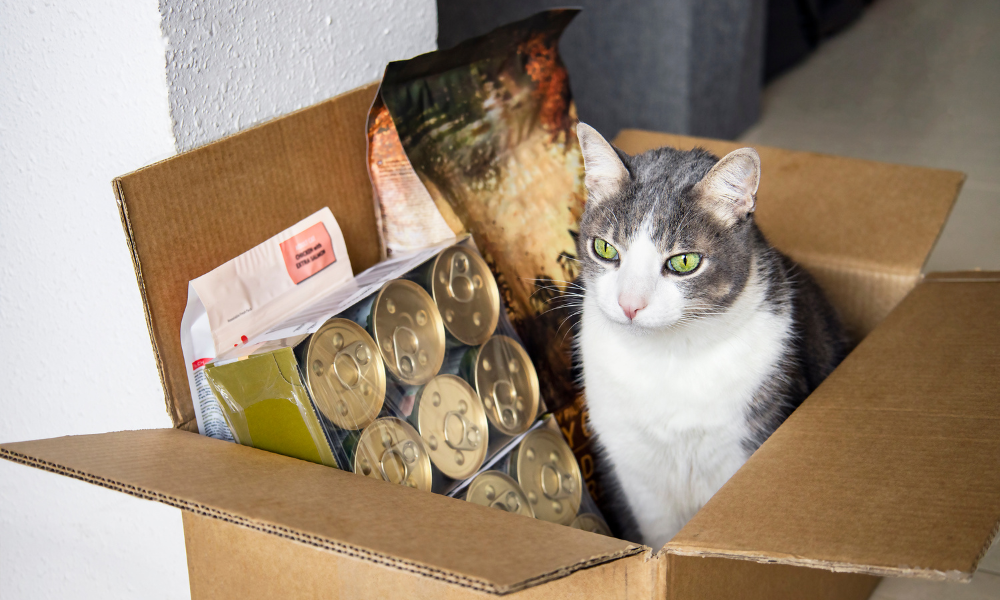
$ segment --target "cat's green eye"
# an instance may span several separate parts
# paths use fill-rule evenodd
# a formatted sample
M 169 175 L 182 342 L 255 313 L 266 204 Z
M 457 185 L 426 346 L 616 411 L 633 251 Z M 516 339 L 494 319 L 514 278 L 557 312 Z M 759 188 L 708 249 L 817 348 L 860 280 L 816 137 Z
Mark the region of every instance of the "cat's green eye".
M 686 253 L 672 256 L 667 262 L 669 270 L 679 274 L 685 274 L 693 272 L 698 267 L 701 262 L 702 256 L 697 253 Z
M 618 252 L 616 248 L 601 238 L 595 238 L 594 243 L 594 248 L 597 255 L 606 260 L 613 261 L 618 259 Z

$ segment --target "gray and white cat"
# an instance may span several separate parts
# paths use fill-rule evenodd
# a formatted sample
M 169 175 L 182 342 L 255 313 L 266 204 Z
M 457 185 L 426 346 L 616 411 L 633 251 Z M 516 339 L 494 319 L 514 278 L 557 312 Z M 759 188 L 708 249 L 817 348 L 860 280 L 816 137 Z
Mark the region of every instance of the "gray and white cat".
M 849 347 L 839 319 L 811 277 L 768 243 L 752 218 L 761 169 L 758 154 L 749 147 L 734 151 L 720 160 L 706 151 L 662 148 L 632 157 L 614 148 L 593 128 L 581 123 L 577 129 L 584 160 L 588 196 L 578 239 L 583 308 L 578 341 L 589 421 L 601 450 L 602 484 L 618 497 L 615 520 L 621 536 L 658 548 L 669 541 L 842 359 Z

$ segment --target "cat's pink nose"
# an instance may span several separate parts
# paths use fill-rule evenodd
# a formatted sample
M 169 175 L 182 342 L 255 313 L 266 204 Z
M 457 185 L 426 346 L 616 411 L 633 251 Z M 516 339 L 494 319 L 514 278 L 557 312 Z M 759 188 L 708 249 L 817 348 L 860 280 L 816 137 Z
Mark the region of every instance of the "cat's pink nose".
M 638 312 L 647 306 L 646 300 L 631 298 L 627 298 L 624 296 L 619 297 L 619 304 L 625 314 L 629 320 L 633 320 Z

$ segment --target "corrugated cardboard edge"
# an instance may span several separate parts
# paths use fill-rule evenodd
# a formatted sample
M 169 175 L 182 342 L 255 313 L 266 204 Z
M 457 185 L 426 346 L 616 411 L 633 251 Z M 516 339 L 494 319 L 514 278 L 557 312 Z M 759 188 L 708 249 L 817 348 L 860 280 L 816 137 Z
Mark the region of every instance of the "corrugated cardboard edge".
M 939 581 L 948 581 L 966 583 L 971 582 L 973 574 L 957 571 L 941 571 L 913 566 L 885 567 L 862 566 L 853 563 L 812 559 L 791 555 L 770 554 L 736 551 L 709 551 L 668 543 L 661 552 L 681 556 L 742 560 L 764 564 L 776 564 L 825 570 L 840 573 L 864 574 L 885 577 L 901 577 L 916 578 Z M 980 553 L 979 560 L 984 556 L 991 544 L 987 544 Z M 997 533 L 997 528 L 995 528 L 993 538 Z
M 97 476 L 0 447 L 0 458 L 79 480 L 145 500 L 152 500 L 202 516 L 215 519 L 253 530 L 265 533 L 341 555 L 362 560 L 393 569 L 496 595 L 505 595 L 563 578 L 573 573 L 637 554 L 652 552 L 648 547 L 635 545 L 620 551 L 591 557 L 511 585 L 500 585 L 397 558 L 263 521 L 253 520 L 202 504 L 188 501 L 140 487 Z
M 143 305 L 143 311 L 158 374 L 164 395 L 163 397 L 165 410 L 172 423 L 176 423 L 175 428 L 188 430 L 196 432 L 198 427 L 192 418 L 181 421 L 182 415 L 174 413 L 169 395 L 167 382 L 160 350 L 155 336 L 146 288 L 143 278 L 141 262 L 137 250 L 120 177 L 116 177 L 112 183 L 121 222 L 126 235 L 126 239 Z

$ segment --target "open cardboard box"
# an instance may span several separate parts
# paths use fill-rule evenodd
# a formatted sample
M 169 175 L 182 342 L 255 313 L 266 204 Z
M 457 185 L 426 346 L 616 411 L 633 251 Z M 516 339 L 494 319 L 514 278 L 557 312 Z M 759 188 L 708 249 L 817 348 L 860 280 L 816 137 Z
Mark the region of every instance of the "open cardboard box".
M 1000 514 L 1000 274 L 951 273 L 922 276 L 920 271 L 964 179 L 961 174 L 760 147 L 763 169 L 757 216 L 770 240 L 817 276 L 861 345 L 664 549 L 654 549 L 364 478 L 322 466 L 197 435 L 178 337 L 188 282 L 324 206 L 330 206 L 343 229 L 355 270 L 366 269 L 382 257 L 365 160 L 364 122 L 376 88 L 373 84 L 115 180 L 114 184 L 174 429 L 119 432 L 2 445 L 2 457 L 182 508 L 192 597 L 410 597 L 461 598 L 503 594 L 526 598 L 614 597 L 641 598 L 866 598 L 882 575 L 968 580 L 996 533 Z M 699 144 L 722 156 L 737 144 L 626 130 L 615 142 L 629 153 L 669 143 L 684 148 Z

